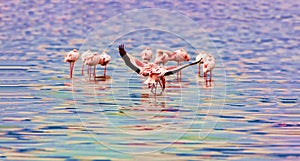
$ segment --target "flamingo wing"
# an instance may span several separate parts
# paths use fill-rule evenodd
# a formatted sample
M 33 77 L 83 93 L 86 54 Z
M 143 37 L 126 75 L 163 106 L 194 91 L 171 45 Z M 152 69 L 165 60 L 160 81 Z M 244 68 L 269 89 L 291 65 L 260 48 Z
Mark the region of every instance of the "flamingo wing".
M 143 68 L 145 64 L 135 58 L 131 56 L 128 55 L 130 54 L 127 54 L 126 50 L 125 52 L 124 44 L 120 44 L 122 45 L 119 45 L 119 51 L 120 55 L 124 61 L 127 66 L 129 67 L 138 74 L 140 73 L 142 66 Z
M 168 67 L 166 73 L 165 71 L 164 76 L 168 76 L 176 73 L 187 67 L 197 64 L 203 59 L 201 58 L 200 60 L 192 62 L 192 63 L 176 67 Z

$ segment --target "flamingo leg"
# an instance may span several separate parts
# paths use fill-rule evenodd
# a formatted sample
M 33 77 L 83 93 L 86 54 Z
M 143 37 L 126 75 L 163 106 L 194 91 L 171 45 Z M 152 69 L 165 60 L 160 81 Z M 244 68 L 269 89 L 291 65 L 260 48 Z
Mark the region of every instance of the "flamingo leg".
M 105 64 L 104 71 L 104 77 L 106 77 L 106 66 Z
M 94 81 L 96 78 L 96 66 L 94 66 Z
M 164 77 L 161 77 L 162 83 L 162 91 L 166 90 L 165 89 L 165 87 L 166 81 Z
M 198 64 L 198 73 L 199 77 L 201 77 L 200 64 L 199 62 Z
M 212 80 L 212 69 L 210 72 L 210 83 Z
M 178 82 L 179 75 L 181 71 L 176 73 L 178 74 L 175 76 L 177 76 L 177 80 Z M 179 61 L 178 63 L 178 67 L 180 65 Z
M 182 81 L 182 71 L 180 71 L 180 81 Z
M 180 81 L 182 78 L 182 71 L 180 69 Z M 179 66 L 181 66 L 181 62 L 180 61 Z
M 82 64 L 82 77 L 84 74 L 84 64 Z
M 161 90 L 160 94 L 164 91 L 163 84 L 162 86 L 162 81 L 161 78 L 158 82 L 161 88 Z
M 153 94 L 154 83 L 152 83 L 151 87 L 151 91 Z
M 71 63 L 73 62 L 70 62 L 70 78 L 72 78 L 72 64 Z
M 179 71 L 179 81 L 182 81 L 182 71 Z M 178 66 L 181 66 L 181 62 L 180 63 L 179 61 Z
M 158 82 L 161 88 L 162 90 L 163 88 L 163 86 L 161 80 L 158 81 Z

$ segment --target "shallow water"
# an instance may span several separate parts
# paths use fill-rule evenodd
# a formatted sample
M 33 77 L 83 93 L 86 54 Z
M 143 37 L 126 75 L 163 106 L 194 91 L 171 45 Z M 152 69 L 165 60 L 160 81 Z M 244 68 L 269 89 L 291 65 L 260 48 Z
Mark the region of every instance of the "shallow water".
M 42 2 L 13 1 L 0 3 L 0 81 L 1 85 L 0 126 L 0 158 L 11 160 L 23 159 L 30 160 L 95 160 L 108 159 L 115 160 L 128 159 L 193 160 L 298 160 L 300 156 L 300 113 L 299 109 L 300 77 L 299 54 L 300 22 L 299 1 L 253 1 L 243 2 L 231 1 L 227 2 L 217 1 L 166 1 L 144 2 L 139 1 L 125 2 L 83 2 L 74 0 L 69 2 L 46 1 Z M 135 56 L 146 46 L 165 49 L 177 49 L 183 47 L 190 53 L 193 61 L 197 50 L 209 51 L 216 57 L 217 65 L 214 71 L 212 84 L 206 84 L 202 77 L 197 77 L 197 66 L 184 69 L 182 80 L 178 81 L 175 76 L 167 77 L 167 91 L 162 95 L 154 96 L 143 83 L 144 79 L 129 70 L 118 55 L 117 45 L 124 42 L 128 52 Z M 69 79 L 69 65 L 63 62 L 64 53 L 74 48 L 82 51 L 89 49 L 100 52 L 106 49 L 113 59 L 108 66 L 109 79 L 102 81 L 89 80 L 87 76 L 81 76 L 81 60 L 75 64 L 74 79 Z M 131 12 L 121 15 L 117 14 L 125 11 L 154 7 L 160 12 L 142 13 Z M 98 66 L 96 74 L 101 75 L 103 68 Z M 167 65 L 176 65 L 173 61 Z

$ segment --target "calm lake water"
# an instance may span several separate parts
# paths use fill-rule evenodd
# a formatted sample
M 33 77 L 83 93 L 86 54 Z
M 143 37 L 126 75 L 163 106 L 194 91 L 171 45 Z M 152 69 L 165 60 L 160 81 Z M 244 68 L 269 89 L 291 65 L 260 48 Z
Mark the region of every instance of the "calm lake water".
M 62 1 L 50 0 L 29 2 L 30 1 L 16 1 L 0 2 L 0 89 L 0 160 L 164 160 L 300 160 L 300 114 L 299 105 L 300 83 L 300 10 L 300 2 L 291 0 L 285 1 L 262 1 L 256 0 L 244 2 L 232 1 L 186 1 L 182 0 L 145 2 L 139 1 L 118 2 L 114 1 Z M 216 67 L 213 73 L 213 82 L 207 84 L 203 78 L 197 76 L 197 66 L 186 68 L 182 74 L 182 80 L 178 80 L 175 75 L 167 77 L 167 88 L 165 94 L 154 96 L 143 82 L 145 79 L 132 72 L 122 61 L 119 55 L 117 46 L 123 42 L 127 51 L 137 58 L 139 54 L 147 45 L 153 49 L 165 49 L 172 50 L 183 48 L 195 59 L 197 51 L 203 50 L 212 53 L 216 58 Z M 69 64 L 63 62 L 64 54 L 76 47 L 81 53 L 88 49 L 99 52 L 106 50 L 113 58 L 108 67 L 109 79 L 93 81 L 81 75 L 81 58 L 75 65 L 73 79 L 69 79 Z M 97 66 L 97 74 L 101 76 L 103 67 Z M 174 61 L 166 65 L 176 65 Z

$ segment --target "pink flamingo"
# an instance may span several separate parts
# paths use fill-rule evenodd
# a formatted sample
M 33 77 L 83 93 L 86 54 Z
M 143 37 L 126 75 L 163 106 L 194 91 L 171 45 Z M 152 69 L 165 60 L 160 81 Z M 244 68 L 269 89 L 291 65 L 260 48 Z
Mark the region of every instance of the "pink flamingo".
M 104 78 L 106 75 L 106 67 L 109 62 L 110 62 L 111 58 L 106 52 L 103 52 L 100 56 L 96 51 L 94 54 L 87 57 L 85 63 L 85 65 L 87 65 L 91 67 L 92 65 L 94 68 L 93 67 L 94 71 L 93 70 L 94 81 L 96 78 L 96 67 L 99 63 L 100 65 L 105 67 L 104 72 Z M 89 72 L 89 77 L 91 77 L 91 72 Z
M 88 51 L 83 52 L 81 56 L 82 62 L 83 62 L 82 65 L 82 75 L 84 75 L 84 67 L 85 63 L 84 63 L 88 57 L 92 55 L 93 54 L 90 50 L 86 50 Z M 89 72 L 89 66 L 88 68 L 88 74 Z
M 64 62 L 69 62 L 70 64 L 70 78 L 72 78 L 73 71 L 74 65 L 74 63 L 78 60 L 79 56 L 79 54 L 77 50 L 78 49 L 72 49 L 74 50 L 70 51 L 65 55 Z
M 101 66 L 104 66 L 104 78 L 106 75 L 106 69 L 107 65 L 111 60 L 111 56 L 109 55 L 105 52 L 103 52 L 100 56 L 99 54 L 100 58 L 99 63 Z
M 185 68 L 196 64 L 200 62 L 201 60 L 185 65 L 172 67 L 167 67 L 159 66 L 156 64 L 151 63 L 147 64 L 144 63 L 127 54 L 124 48 L 124 44 L 120 44 L 122 45 L 119 45 L 119 53 L 126 65 L 138 74 L 144 76 L 148 76 L 148 78 L 144 83 L 148 84 L 148 87 L 151 88 L 151 92 L 153 93 L 153 89 L 155 89 L 155 93 L 156 95 L 157 84 L 159 84 L 162 90 L 162 93 L 165 89 L 165 87 L 166 81 L 165 76 L 168 76 L 178 72 Z
M 215 59 L 212 55 L 208 54 L 207 55 L 203 60 L 204 60 L 203 65 L 204 78 L 207 79 L 207 73 L 210 72 L 210 80 L 209 80 L 211 83 L 212 79 L 212 70 L 214 69 L 215 65 Z
M 169 60 L 172 61 L 176 61 L 178 64 L 179 67 L 183 61 L 189 61 L 190 59 L 190 57 L 188 53 L 182 48 L 178 50 L 176 50 L 170 55 L 168 56 L 170 56 Z M 182 74 L 183 73 L 179 72 L 180 76 L 180 80 L 182 75 Z M 178 79 L 178 75 L 177 73 L 177 77 Z
M 161 63 L 164 67 L 165 65 L 169 60 L 169 55 L 171 55 L 171 52 L 170 51 L 157 49 L 156 53 L 156 57 L 155 58 L 154 63 L 160 65 Z
M 140 55 L 141 56 L 144 63 L 149 63 L 152 58 L 153 54 L 152 50 L 148 47 L 146 47 L 146 49 L 141 52 Z
M 86 58 L 84 64 L 89 66 L 89 70 L 92 68 L 90 67 L 94 67 L 94 73 L 93 71 L 94 81 L 96 78 L 96 66 L 99 62 L 100 61 L 100 57 L 98 53 L 96 52 L 91 55 L 87 57 Z M 89 79 L 91 76 L 91 71 L 89 71 Z
M 178 64 L 178 66 L 182 64 L 180 63 L 184 61 L 189 61 L 190 59 L 190 57 L 188 53 L 182 48 L 178 50 L 176 50 L 172 53 L 169 55 L 169 60 L 172 61 L 176 61 Z

